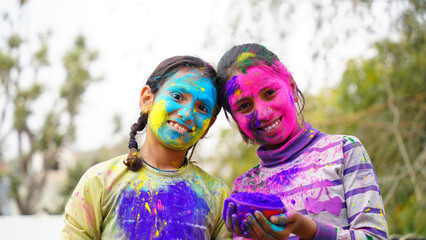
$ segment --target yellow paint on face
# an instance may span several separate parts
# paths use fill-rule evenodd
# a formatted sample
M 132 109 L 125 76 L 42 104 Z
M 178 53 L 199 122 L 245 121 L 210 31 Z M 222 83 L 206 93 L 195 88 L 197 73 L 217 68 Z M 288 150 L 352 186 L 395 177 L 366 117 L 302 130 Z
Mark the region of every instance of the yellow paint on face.
M 148 118 L 148 127 L 149 125 L 151 130 L 157 137 L 159 134 L 159 129 L 161 129 L 162 125 L 166 122 L 168 118 L 168 114 L 164 100 L 161 100 L 158 102 L 153 106 Z M 185 144 L 184 148 L 186 148 L 186 146 L 191 146 L 195 144 L 202 135 L 207 129 L 210 123 L 210 118 L 208 118 L 203 121 L 201 131 L 195 131 L 196 127 L 194 125 L 192 129 L 194 132 L 191 134 L 193 135 L 191 139 Z M 174 139 L 169 138 L 170 144 L 173 144 L 174 141 L 176 143 L 174 144 L 176 148 L 182 144 L 178 141 L 181 139 L 172 140 Z M 194 112 L 196 111 L 194 108 Z
M 185 150 L 195 144 L 208 128 L 214 109 L 217 98 L 217 94 L 211 79 L 203 79 L 198 71 L 185 71 L 178 71 L 166 81 L 160 89 L 156 97 L 148 118 L 148 126 L 153 134 L 165 147 L 177 150 Z M 176 131 L 172 125 L 168 125 L 170 121 L 183 125 L 191 131 L 185 132 Z M 206 106 L 207 112 L 199 111 L 198 104 L 202 104 Z M 182 97 L 177 98 L 178 94 Z
M 152 132 L 153 130 L 154 135 L 158 135 L 158 132 L 163 123 L 167 118 L 168 114 L 164 100 L 161 100 L 155 104 L 152 109 L 152 110 L 149 115 L 148 120 L 148 127 L 149 125 Z

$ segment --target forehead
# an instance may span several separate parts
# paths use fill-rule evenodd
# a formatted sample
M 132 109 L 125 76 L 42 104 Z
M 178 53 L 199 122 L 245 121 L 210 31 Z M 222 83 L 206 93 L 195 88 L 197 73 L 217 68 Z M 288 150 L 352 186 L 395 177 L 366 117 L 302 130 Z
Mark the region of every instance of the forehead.
M 203 76 L 203 72 L 196 69 L 184 68 L 171 75 L 167 81 L 163 85 L 160 90 L 160 94 L 167 91 L 172 91 L 185 92 L 191 94 L 196 98 L 202 100 L 207 103 L 212 103 L 210 104 L 215 105 L 217 100 L 217 90 L 213 84 L 212 79 L 207 78 Z
M 278 74 L 268 67 L 253 66 L 248 69 L 235 73 L 227 83 L 226 88 L 228 96 L 231 96 L 235 94 L 239 94 L 244 93 L 251 94 L 261 90 L 268 87 L 276 88 L 280 88 L 284 87 L 288 85 L 288 80 L 284 78 Z
M 186 68 L 178 71 L 170 76 L 168 80 L 164 83 L 163 87 L 183 87 L 189 90 L 192 90 L 210 88 L 208 89 L 214 88 L 213 83 L 212 85 L 212 80 L 204 77 L 202 72 L 196 69 L 192 69 Z

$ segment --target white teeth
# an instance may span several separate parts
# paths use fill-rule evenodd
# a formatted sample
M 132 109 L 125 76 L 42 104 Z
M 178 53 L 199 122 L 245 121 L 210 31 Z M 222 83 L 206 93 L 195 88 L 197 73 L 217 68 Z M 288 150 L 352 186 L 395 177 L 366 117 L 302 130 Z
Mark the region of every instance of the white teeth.
M 188 130 L 177 123 L 175 122 L 170 122 L 169 124 L 176 129 L 180 130 L 178 131 L 183 131 L 187 132 Z
M 280 119 L 276 120 L 275 122 L 268 126 L 263 128 L 262 130 L 267 131 L 275 127 L 280 123 Z

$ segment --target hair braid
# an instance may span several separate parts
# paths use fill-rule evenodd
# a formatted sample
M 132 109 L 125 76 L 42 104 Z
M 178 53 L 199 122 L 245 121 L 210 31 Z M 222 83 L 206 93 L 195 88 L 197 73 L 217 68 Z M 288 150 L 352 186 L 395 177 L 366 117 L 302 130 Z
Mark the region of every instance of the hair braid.
M 137 171 L 141 169 L 143 164 L 142 158 L 140 157 L 138 145 L 136 140 L 135 137 L 138 131 L 142 131 L 146 126 L 147 125 L 148 115 L 144 115 L 143 112 L 140 112 L 140 116 L 138 119 L 137 123 L 135 123 L 131 126 L 131 130 L 129 134 L 130 135 L 128 148 L 129 147 L 130 151 L 127 158 L 124 160 L 124 164 L 131 170 L 133 171 Z

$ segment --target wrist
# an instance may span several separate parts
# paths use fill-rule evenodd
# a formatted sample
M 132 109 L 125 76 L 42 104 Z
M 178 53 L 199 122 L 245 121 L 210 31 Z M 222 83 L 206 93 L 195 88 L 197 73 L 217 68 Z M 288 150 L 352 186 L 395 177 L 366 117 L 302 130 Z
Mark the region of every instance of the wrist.
M 294 228 L 293 234 L 297 235 L 300 239 L 309 240 L 314 239 L 317 231 L 317 224 L 315 221 L 308 217 L 304 216 L 300 214 L 301 215 L 300 224 L 299 223 L 295 229 Z

